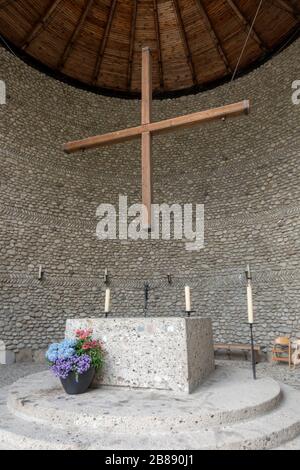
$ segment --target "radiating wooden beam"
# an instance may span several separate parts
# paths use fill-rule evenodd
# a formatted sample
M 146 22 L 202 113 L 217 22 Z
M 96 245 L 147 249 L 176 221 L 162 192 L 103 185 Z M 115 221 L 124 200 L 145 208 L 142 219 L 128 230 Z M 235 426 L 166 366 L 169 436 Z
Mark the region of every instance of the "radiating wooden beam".
M 26 36 L 21 45 L 21 49 L 24 50 L 28 47 L 32 40 L 38 35 L 41 30 L 45 25 L 50 16 L 51 16 L 57 7 L 62 1 L 63 0 L 53 0 L 53 1 L 40 17 L 35 24 L 31 30 Z
M 134 54 L 135 33 L 136 27 L 137 7 L 137 0 L 133 0 L 133 5 L 132 18 L 131 25 L 130 38 L 129 55 L 128 60 L 127 81 L 127 88 L 129 89 L 131 88 L 132 74 L 133 52 Z
M 160 88 L 163 89 L 164 87 L 163 67 L 162 60 L 161 48 L 160 33 L 159 18 L 157 4 L 157 0 L 153 0 L 153 5 L 154 19 L 156 36 L 157 46 L 158 55 L 159 73 Z
M 296 0 L 280 0 L 285 2 L 283 3 L 287 3 L 291 5 L 294 11 L 298 13 L 299 15 L 300 13 L 300 9 L 299 2 Z
M 112 0 L 112 2 L 110 8 L 109 14 L 104 34 L 99 50 L 96 64 L 93 79 L 93 86 L 94 84 L 95 86 L 98 81 L 101 69 L 102 62 L 108 39 L 112 23 L 113 17 L 115 12 L 117 1 L 118 0 Z
M 63 145 L 63 150 L 67 153 L 73 153 L 82 150 L 90 149 L 127 141 L 140 137 L 143 132 L 149 132 L 155 134 L 168 132 L 182 128 L 187 128 L 226 117 L 231 117 L 249 113 L 250 105 L 248 100 L 212 109 L 198 112 L 161 121 L 112 132 L 102 135 L 95 136 L 80 140 L 69 142 Z
M 196 0 L 196 3 L 199 9 L 206 27 L 219 54 L 226 68 L 227 72 L 232 72 L 232 69 L 227 58 L 220 41 L 214 28 L 203 4 L 202 0 Z
M 237 5 L 236 6 L 235 0 L 226 0 L 229 5 L 239 19 L 240 21 L 244 26 L 247 32 L 249 32 L 251 28 L 251 25 L 248 20 L 241 11 Z M 267 51 L 268 47 L 263 40 L 259 35 L 255 29 L 254 27 L 253 27 L 250 34 L 253 39 L 258 43 L 262 50 Z
M 288 13 L 292 16 L 298 21 L 299 21 L 300 17 L 300 8 L 296 3 L 291 0 L 275 0 L 271 3 L 275 5 L 275 6 L 278 5 L 282 9 Z
M 0 8 L 5 8 L 6 6 L 10 6 L 12 4 L 16 2 L 16 0 L 3 0 L 1 1 L 0 2 Z
M 300 8 L 299 3 L 296 2 L 292 0 L 276 0 L 276 3 L 278 3 L 284 7 L 289 11 L 292 13 L 296 13 L 299 14 L 300 12 Z
M 185 30 L 183 21 L 178 3 L 178 0 L 172 0 L 172 1 L 174 7 L 176 18 L 180 33 L 187 60 L 188 63 L 190 68 L 192 79 L 194 84 L 197 84 L 198 82 L 192 57 Z
M 59 61 L 57 68 L 60 70 L 64 67 L 65 63 L 67 60 L 79 34 L 88 14 L 89 14 L 91 8 L 94 2 L 94 0 L 86 0 L 84 7 L 80 15 L 79 19 L 70 39 L 69 40 Z

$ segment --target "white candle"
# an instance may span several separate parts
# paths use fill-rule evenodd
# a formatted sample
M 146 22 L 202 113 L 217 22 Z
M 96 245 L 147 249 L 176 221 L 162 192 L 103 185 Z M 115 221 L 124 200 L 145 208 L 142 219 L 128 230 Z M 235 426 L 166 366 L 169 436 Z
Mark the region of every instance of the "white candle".
M 42 265 L 39 265 L 39 270 L 38 279 L 42 279 Z
M 253 322 L 253 308 L 252 289 L 251 282 L 252 281 L 248 280 L 247 289 L 247 298 L 248 316 L 248 322 L 252 324 Z
M 105 295 L 105 313 L 109 313 L 110 311 L 110 288 L 106 288 Z
M 185 286 L 185 300 L 186 308 L 186 312 L 191 312 L 191 303 L 190 288 L 189 286 Z

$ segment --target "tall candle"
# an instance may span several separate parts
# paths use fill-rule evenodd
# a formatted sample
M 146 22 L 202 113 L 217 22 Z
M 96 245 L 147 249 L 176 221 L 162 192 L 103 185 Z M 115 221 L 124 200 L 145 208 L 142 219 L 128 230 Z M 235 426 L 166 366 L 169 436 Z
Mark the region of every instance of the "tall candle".
M 247 289 L 247 298 L 248 316 L 248 322 L 252 324 L 253 322 L 253 304 L 252 293 L 252 289 L 251 280 L 248 280 Z
M 190 288 L 189 286 L 185 286 L 185 300 L 186 308 L 186 312 L 191 312 L 191 303 Z
M 110 311 L 110 288 L 106 288 L 105 295 L 105 313 L 109 313 Z
M 42 271 L 42 265 L 39 265 L 39 270 L 38 279 L 42 279 L 43 272 Z

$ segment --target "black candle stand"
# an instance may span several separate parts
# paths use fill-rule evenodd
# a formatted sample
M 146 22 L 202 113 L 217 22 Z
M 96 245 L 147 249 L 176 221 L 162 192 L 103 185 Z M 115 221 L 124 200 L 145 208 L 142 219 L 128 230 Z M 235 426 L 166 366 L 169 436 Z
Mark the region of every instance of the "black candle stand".
M 148 304 L 149 296 L 150 286 L 149 282 L 144 282 L 144 315 L 146 318 L 147 314 Z
M 256 380 L 256 364 L 254 346 L 253 329 L 253 323 L 249 323 L 250 331 L 251 350 L 252 372 L 253 370 L 253 379 Z

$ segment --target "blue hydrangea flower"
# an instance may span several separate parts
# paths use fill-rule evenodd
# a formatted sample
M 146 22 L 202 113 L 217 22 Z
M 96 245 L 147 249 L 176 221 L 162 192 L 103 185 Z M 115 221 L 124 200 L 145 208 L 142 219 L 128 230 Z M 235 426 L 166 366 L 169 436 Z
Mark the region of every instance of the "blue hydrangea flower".
M 73 339 L 69 340 L 70 339 L 66 339 L 59 343 L 52 343 L 49 347 L 46 353 L 46 357 L 50 362 L 55 363 L 57 360 L 70 358 L 76 354 L 75 348 L 76 344 L 77 341 Z
M 50 362 L 54 362 L 58 359 L 58 355 L 59 343 L 52 343 L 49 347 L 46 353 L 46 357 Z
M 58 344 L 65 346 L 63 347 L 68 347 L 72 348 L 76 346 L 77 340 L 75 339 L 65 339 L 60 343 Z

